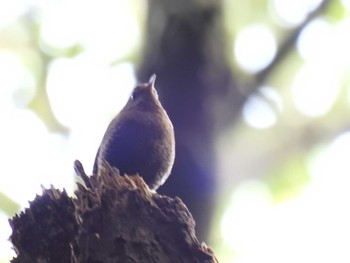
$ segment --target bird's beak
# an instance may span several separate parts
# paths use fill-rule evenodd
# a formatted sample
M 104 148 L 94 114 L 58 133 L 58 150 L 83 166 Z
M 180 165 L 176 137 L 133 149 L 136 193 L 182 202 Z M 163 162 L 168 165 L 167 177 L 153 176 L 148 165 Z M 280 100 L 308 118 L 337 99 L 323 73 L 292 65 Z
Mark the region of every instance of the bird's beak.
M 147 89 L 158 99 L 158 94 L 156 90 L 154 85 L 155 83 L 156 78 L 156 74 L 153 74 L 150 78 L 147 84 L 146 85 Z
M 148 82 L 144 84 L 144 87 L 150 92 L 155 89 L 154 84 L 155 84 L 156 76 L 154 73 L 150 78 Z
M 154 86 L 156 78 L 156 74 L 153 74 L 150 78 L 148 82 L 148 85 L 152 86 L 154 89 Z

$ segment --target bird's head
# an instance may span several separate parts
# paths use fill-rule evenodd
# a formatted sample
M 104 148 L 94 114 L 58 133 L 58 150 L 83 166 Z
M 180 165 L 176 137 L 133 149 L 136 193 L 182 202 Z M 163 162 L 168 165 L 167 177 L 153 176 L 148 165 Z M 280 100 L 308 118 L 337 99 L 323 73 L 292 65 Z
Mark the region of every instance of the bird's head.
M 131 95 L 131 100 L 136 102 L 140 101 L 158 101 L 158 95 L 156 90 L 155 89 L 154 85 L 156 77 L 156 76 L 157 75 L 153 74 L 147 83 L 140 84 L 135 87 Z

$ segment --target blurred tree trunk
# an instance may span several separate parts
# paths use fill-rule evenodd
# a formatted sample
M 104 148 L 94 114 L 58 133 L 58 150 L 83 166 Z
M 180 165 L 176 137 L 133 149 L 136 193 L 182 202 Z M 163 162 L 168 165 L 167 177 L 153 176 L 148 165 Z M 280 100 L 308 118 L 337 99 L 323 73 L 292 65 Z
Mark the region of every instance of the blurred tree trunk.
M 172 196 L 179 196 L 188 207 L 194 217 L 197 224 L 197 234 L 199 238 L 206 239 L 208 232 L 214 203 L 216 188 L 215 159 L 214 144 L 218 129 L 224 121 L 228 112 L 231 120 L 235 118 L 242 103 L 242 96 L 238 95 L 226 54 L 226 46 L 222 21 L 222 1 L 200 1 L 188 0 L 184 1 L 156 0 L 150 0 L 143 58 L 138 71 L 139 81 L 147 80 L 152 73 L 157 73 L 156 85 L 161 101 L 174 124 L 176 140 L 176 159 L 172 173 L 168 181 L 159 189 L 160 193 Z M 227 112 L 225 102 L 228 96 L 233 98 L 230 102 L 231 110 Z
M 174 124 L 176 140 L 176 159 L 172 174 L 167 182 L 161 187 L 160 192 L 172 196 L 178 195 L 190 209 L 197 223 L 198 238 L 207 239 L 216 191 L 215 157 L 214 144 L 216 139 L 224 128 L 233 126 L 246 99 L 260 87 L 265 84 L 293 49 L 295 43 L 304 27 L 324 12 L 329 6 L 332 0 L 325 0 L 314 10 L 308 14 L 304 21 L 294 28 L 287 29 L 274 58 L 270 64 L 246 82 L 235 78 L 229 62 L 232 53 L 228 52 L 223 23 L 223 3 L 219 0 L 181 0 L 177 1 L 163 0 L 149 0 L 149 8 L 145 39 L 145 47 L 142 60 L 139 66 L 138 74 L 139 82 L 147 80 L 151 74 L 156 73 L 157 79 L 156 86 L 163 104 Z

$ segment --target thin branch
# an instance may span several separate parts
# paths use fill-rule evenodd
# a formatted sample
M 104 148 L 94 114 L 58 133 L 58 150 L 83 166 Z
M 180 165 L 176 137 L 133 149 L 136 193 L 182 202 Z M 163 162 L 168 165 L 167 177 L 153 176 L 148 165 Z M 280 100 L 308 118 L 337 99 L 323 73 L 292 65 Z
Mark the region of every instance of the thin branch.
M 278 51 L 275 57 L 268 67 L 267 67 L 256 75 L 251 85 L 247 86 L 252 88 L 250 88 L 248 93 L 253 92 L 270 78 L 270 77 L 283 61 L 290 53 L 301 32 L 307 25 L 321 14 L 325 12 L 325 10 L 329 7 L 332 0 L 324 0 L 316 9 L 309 14 L 301 24 L 289 32 L 286 37 L 282 42 Z

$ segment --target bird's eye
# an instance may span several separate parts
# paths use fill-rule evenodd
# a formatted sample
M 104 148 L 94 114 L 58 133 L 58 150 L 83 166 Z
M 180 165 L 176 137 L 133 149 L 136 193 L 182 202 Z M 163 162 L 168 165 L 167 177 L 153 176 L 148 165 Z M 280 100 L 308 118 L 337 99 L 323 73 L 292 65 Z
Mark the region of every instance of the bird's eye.
M 134 100 L 138 98 L 139 96 L 139 92 L 133 92 L 131 96 L 131 99 Z
M 139 88 L 135 88 L 131 95 L 131 99 L 133 100 L 137 99 L 140 95 L 141 94 L 141 90 Z

